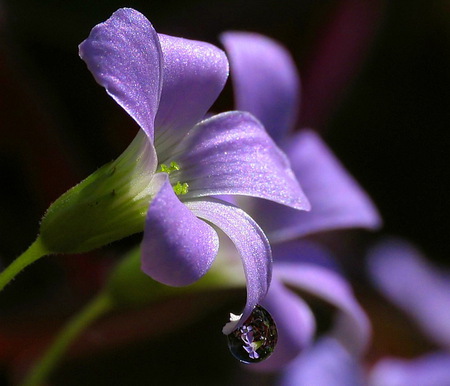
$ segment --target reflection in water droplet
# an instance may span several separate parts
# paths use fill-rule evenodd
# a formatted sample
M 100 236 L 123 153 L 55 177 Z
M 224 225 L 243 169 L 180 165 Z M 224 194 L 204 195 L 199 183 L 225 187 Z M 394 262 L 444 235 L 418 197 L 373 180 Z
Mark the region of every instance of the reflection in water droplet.
M 252 313 L 242 326 L 235 330 L 227 336 L 229 348 L 234 357 L 246 364 L 257 363 L 267 359 L 272 353 L 275 347 L 277 340 L 277 331 L 276 326 L 269 312 L 262 307 L 258 305 L 253 309 Z

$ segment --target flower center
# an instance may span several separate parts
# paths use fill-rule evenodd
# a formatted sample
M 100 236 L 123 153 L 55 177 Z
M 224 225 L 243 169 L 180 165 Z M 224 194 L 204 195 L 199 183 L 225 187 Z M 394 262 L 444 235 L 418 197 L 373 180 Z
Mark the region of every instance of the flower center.
M 172 184 L 172 186 L 176 195 L 183 195 L 187 194 L 189 190 L 189 186 L 188 183 L 179 181 L 173 182 L 174 172 L 176 172 L 180 171 L 180 167 L 178 163 L 174 161 L 171 161 L 169 165 L 165 164 L 160 164 L 160 172 L 164 172 L 168 174 Z
M 165 165 L 167 164 L 161 164 L 160 167 L 160 171 L 163 172 L 164 172 L 170 175 L 172 172 L 181 170 L 180 169 L 179 165 L 177 162 L 174 161 L 170 162 L 169 166 Z

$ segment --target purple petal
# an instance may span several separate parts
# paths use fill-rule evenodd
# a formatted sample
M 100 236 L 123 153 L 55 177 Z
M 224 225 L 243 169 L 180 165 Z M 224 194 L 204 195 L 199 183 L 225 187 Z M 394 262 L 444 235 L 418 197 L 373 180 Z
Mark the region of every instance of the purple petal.
M 283 373 L 277 385 L 282 386 L 363 386 L 361 370 L 354 358 L 351 356 L 339 342 L 333 339 L 327 338 L 320 341 L 309 350 L 302 354 L 293 362 L 289 366 Z
M 344 168 L 316 133 L 304 130 L 297 135 L 290 138 L 285 149 L 295 174 L 311 204 L 311 212 L 300 212 L 262 202 L 257 204 L 253 211 L 248 210 L 269 236 L 271 242 L 293 239 L 310 233 L 337 229 L 358 227 L 372 229 L 379 227 L 381 222 L 379 215 L 371 200 Z
M 295 124 L 297 112 L 299 108 L 299 79 L 294 62 L 288 52 L 278 43 L 264 36 L 255 33 L 235 32 L 228 32 L 221 35 L 221 40 L 225 47 L 231 63 L 231 70 L 237 109 L 250 112 L 260 120 L 273 138 L 277 141 L 283 137 L 290 128 Z
M 132 117 L 151 139 L 153 138 L 154 122 L 161 92 L 162 78 L 162 52 L 157 34 L 149 21 L 141 13 L 129 8 L 122 8 L 117 11 L 106 21 L 93 28 L 89 36 L 79 47 L 80 56 L 85 62 L 99 84 L 106 88 L 107 93 Z
M 179 176 L 180 180 L 189 184 L 189 192 L 187 198 L 227 194 L 238 195 L 246 195 L 263 198 L 299 209 L 309 209 L 309 204 L 290 168 L 290 164 L 285 156 L 274 143 L 257 120 L 248 113 L 238 112 L 230 112 L 217 115 L 197 125 L 172 153 L 171 158 L 179 163 L 181 170 Z
M 231 240 L 235 245 L 242 260 L 247 283 L 247 301 L 241 317 L 242 322 L 246 320 L 256 305 L 261 303 L 268 290 L 271 281 L 272 265 L 270 246 L 267 239 L 262 231 L 256 223 L 242 210 L 228 203 L 212 199 L 208 200 L 200 200 L 186 202 L 186 206 L 196 215 L 214 224 L 222 230 Z M 233 329 L 239 327 L 239 322 L 231 329 L 224 328 L 224 333 L 229 334 Z
M 286 262 L 300 264 L 313 264 L 335 272 L 338 274 L 342 274 L 341 268 L 334 258 L 330 251 L 321 244 L 305 239 L 298 239 L 280 243 L 276 243 L 272 245 L 272 253 L 274 262 L 279 263 Z
M 413 385 L 428 386 L 442 386 L 450 384 L 450 354 L 443 352 L 435 352 L 413 360 L 409 360 L 390 358 L 383 359 L 375 365 L 370 374 L 369 383 L 370 386 L 409 386 Z
M 379 244 L 369 253 L 368 266 L 369 272 L 375 284 L 386 297 L 414 319 L 428 337 L 442 347 L 450 348 L 450 275 L 444 271 L 430 265 L 414 247 L 407 243 L 399 240 L 390 240 Z
M 172 147 L 197 123 L 201 121 L 222 90 L 228 76 L 228 61 L 223 51 L 208 43 L 180 38 L 159 34 L 164 60 L 164 71 L 162 93 L 155 124 L 155 142 L 160 158 L 164 158 L 164 152 Z
M 331 332 L 333 336 L 340 340 L 343 345 L 350 351 L 356 354 L 360 354 L 366 349 L 370 336 L 370 326 L 367 318 L 364 312 L 355 299 L 351 289 L 348 284 L 340 275 L 321 267 L 310 264 L 286 263 L 283 262 L 274 264 L 274 275 L 286 284 L 307 292 L 323 300 L 336 307 L 338 311 L 333 328 Z
M 273 354 L 266 360 L 251 366 L 251 370 L 274 371 L 278 370 L 284 367 L 312 342 L 315 331 L 315 321 L 313 313 L 307 304 L 297 295 L 288 289 L 274 276 L 267 295 L 261 305 L 271 314 L 276 324 L 278 332 L 278 341 Z
M 177 286 L 183 286 L 193 283 L 206 273 L 210 267 L 218 251 L 218 236 L 214 229 L 203 221 L 196 218 L 186 206 L 180 202 L 169 182 L 167 174 L 159 173 L 153 179 L 154 184 L 160 187 L 159 191 L 152 200 L 147 215 L 143 241 L 141 246 L 142 250 L 142 270 L 154 279 L 168 285 Z

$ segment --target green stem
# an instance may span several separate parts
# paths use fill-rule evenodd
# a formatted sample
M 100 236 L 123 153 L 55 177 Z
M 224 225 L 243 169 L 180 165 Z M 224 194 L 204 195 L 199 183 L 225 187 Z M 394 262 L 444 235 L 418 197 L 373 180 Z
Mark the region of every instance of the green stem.
M 29 373 L 23 382 L 21 386 L 38 386 L 46 384 L 46 380 L 50 374 L 60 362 L 64 354 L 72 342 L 91 324 L 102 315 L 113 309 L 114 304 L 108 292 L 101 292 L 79 313 L 73 317 L 58 335 L 51 345 L 40 360 Z
M 0 273 L 0 291 L 19 273 L 25 268 L 32 263 L 42 257 L 50 253 L 46 248 L 38 237 L 34 243 L 21 255 L 14 260 L 7 268 Z

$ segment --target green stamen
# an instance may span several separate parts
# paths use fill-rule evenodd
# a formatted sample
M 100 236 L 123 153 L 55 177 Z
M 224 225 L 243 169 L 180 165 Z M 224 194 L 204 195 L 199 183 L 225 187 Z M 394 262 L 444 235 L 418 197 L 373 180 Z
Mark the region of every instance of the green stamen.
M 160 167 L 160 171 L 169 174 L 173 172 L 173 171 L 177 171 L 180 170 L 179 164 L 177 162 L 173 161 L 172 161 L 168 167 L 166 164 L 161 164 Z
M 171 161 L 169 165 L 165 164 L 160 164 L 160 172 L 163 172 L 168 174 L 169 175 L 174 172 L 180 170 L 180 167 L 178 163 L 174 161 Z M 189 186 L 188 183 L 182 183 L 179 181 L 174 185 L 173 186 L 174 192 L 178 195 L 183 195 L 187 194 L 189 190 Z
M 188 193 L 189 185 L 186 183 L 181 183 L 179 180 L 174 187 L 173 185 L 174 192 L 178 195 L 183 195 Z

